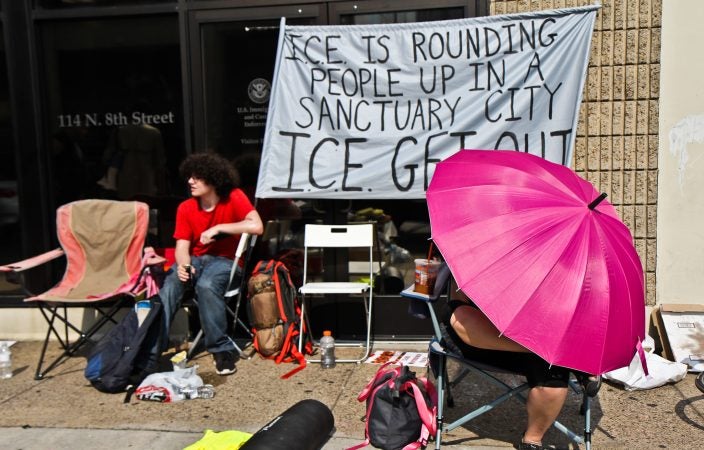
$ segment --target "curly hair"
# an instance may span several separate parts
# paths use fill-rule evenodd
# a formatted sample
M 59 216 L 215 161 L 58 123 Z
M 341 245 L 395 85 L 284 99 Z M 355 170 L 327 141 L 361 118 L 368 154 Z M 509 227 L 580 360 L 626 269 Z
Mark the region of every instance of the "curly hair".
M 227 198 L 233 188 L 239 187 L 240 181 L 238 172 L 227 159 L 217 154 L 209 152 L 197 153 L 189 155 L 180 165 L 179 172 L 182 178 L 186 180 L 191 177 L 196 178 L 215 188 L 217 195 L 222 198 Z

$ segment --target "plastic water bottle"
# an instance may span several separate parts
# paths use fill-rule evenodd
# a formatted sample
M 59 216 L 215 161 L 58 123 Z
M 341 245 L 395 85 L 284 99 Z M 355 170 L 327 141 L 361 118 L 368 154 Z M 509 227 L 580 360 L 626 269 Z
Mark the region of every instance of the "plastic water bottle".
M 151 304 L 150 300 L 141 300 L 136 303 L 134 307 L 137 314 L 138 322 L 138 326 L 141 326 L 144 321 L 148 315 L 151 308 Z
M 12 377 L 13 375 L 12 369 L 11 352 L 9 348 L 5 342 L 0 345 L 0 379 L 7 379 Z
M 215 390 L 213 386 L 214 385 L 206 384 L 205 385 L 199 386 L 197 389 L 197 394 L 198 398 L 207 399 L 213 398 L 215 394 Z
M 321 368 L 330 368 L 334 367 L 336 363 L 335 358 L 335 342 L 331 332 L 332 331 L 326 330 L 323 332 L 323 336 L 320 340 L 321 360 Z
M 215 394 L 215 391 L 213 386 L 209 384 L 206 384 L 201 386 L 195 387 L 190 386 L 178 389 L 178 393 L 182 399 L 186 400 L 197 399 L 197 398 L 208 399 L 213 398 Z

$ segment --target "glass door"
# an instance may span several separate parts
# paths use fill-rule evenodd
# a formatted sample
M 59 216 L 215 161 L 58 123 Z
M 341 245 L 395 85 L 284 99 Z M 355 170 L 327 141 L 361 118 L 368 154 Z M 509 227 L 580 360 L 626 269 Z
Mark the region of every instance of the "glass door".
M 292 6 L 193 11 L 190 15 L 189 28 L 190 37 L 194 136 L 194 150 L 211 149 L 232 159 L 251 153 L 258 155 L 261 151 L 276 53 L 279 26 L 281 17 L 286 17 L 287 24 L 302 25 L 321 23 L 325 21 L 325 5 L 290 5 Z

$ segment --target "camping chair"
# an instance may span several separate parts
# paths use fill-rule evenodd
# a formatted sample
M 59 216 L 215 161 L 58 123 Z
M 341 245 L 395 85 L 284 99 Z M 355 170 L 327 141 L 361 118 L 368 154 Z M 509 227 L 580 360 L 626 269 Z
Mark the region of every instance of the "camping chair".
M 239 317 L 239 310 L 244 291 L 244 286 L 246 278 L 244 275 L 251 253 L 256 243 L 257 235 L 250 235 L 247 233 L 243 233 L 240 238 L 235 254 L 230 274 L 228 286 L 224 296 L 224 300 L 226 304 L 226 311 L 233 319 L 233 332 L 240 326 L 248 335 L 251 341 L 253 334 L 247 326 Z M 195 351 L 205 331 L 201 328 L 194 339 L 188 351 L 187 358 L 190 360 L 196 353 Z M 235 347 L 242 358 L 248 359 L 248 355 L 235 343 Z M 197 299 L 194 291 L 193 296 L 190 300 L 197 308 L 198 306 Z M 231 309 L 230 305 L 236 296 L 235 310 Z M 240 261 L 244 262 L 240 266 Z M 245 255 L 244 259 L 241 258 Z
M 436 377 L 438 394 L 437 421 L 437 434 L 435 438 L 435 449 L 441 449 L 442 432 L 448 432 L 467 423 L 513 397 L 525 403 L 526 399 L 524 392 L 531 388 L 526 381 L 516 386 L 511 386 L 500 379 L 497 374 L 519 375 L 517 373 L 483 363 L 467 359 L 446 342 L 447 336 L 442 333 L 440 321 L 432 305 L 439 301 L 446 301 L 451 296 L 451 274 L 448 266 L 443 264 L 438 274 L 434 291 L 429 296 L 415 292 L 413 285 L 400 293 L 412 302 L 410 310 L 417 318 L 430 316 L 434 333 L 429 345 L 430 366 Z M 445 395 L 449 407 L 454 407 L 451 386 L 456 385 L 469 373 L 474 373 L 503 390 L 502 394 L 490 402 L 478 407 L 451 423 L 444 424 Z M 575 392 L 583 394 L 580 413 L 584 415 L 584 431 L 582 436 L 577 434 L 558 421 L 553 422 L 553 426 L 577 444 L 584 444 L 587 450 L 591 449 L 591 400 L 598 392 L 599 381 L 586 386 L 570 378 L 570 386 Z M 450 381 L 447 372 L 447 363 L 450 359 L 459 363 L 463 367 L 455 379 Z
M 341 225 L 327 225 L 309 224 L 305 225 L 303 284 L 299 290 L 302 296 L 301 303 L 300 323 L 303 324 L 305 319 L 306 300 L 308 296 L 334 294 L 362 295 L 366 324 L 366 341 L 364 353 L 360 359 L 337 359 L 338 363 L 351 362 L 361 363 L 370 353 L 370 344 L 373 292 L 371 288 L 371 280 L 373 280 L 373 261 L 372 252 L 374 240 L 374 224 Z M 331 281 L 309 281 L 308 266 L 311 252 L 327 248 L 364 248 L 368 249 L 368 255 L 365 259 L 368 277 L 369 282 Z M 360 346 L 355 343 L 336 343 L 337 347 L 350 346 Z M 302 352 L 303 340 L 303 332 L 299 337 L 298 349 Z M 320 360 L 311 360 L 311 362 L 320 362 Z
M 24 301 L 36 303 L 48 325 L 34 379 L 42 379 L 49 371 L 74 354 L 108 322 L 117 323 L 113 317 L 126 302 L 145 292 L 147 281 L 153 282 L 148 267 L 163 262 L 152 250 L 143 248 L 148 227 L 149 207 L 145 203 L 102 200 L 82 200 L 66 204 L 57 209 L 56 227 L 59 242 L 62 247 L 23 261 L 0 267 L 0 271 L 24 281 L 22 275 L 24 271 L 48 262 L 61 256 L 66 256 L 66 268 L 62 280 L 48 291 L 36 296 L 24 289 L 31 296 Z M 71 322 L 68 312 L 68 306 L 91 307 L 97 312 L 97 320 L 83 329 L 79 323 Z M 59 342 L 64 351 L 45 367 L 46 350 L 52 334 Z M 78 334 L 78 339 L 71 343 L 69 339 L 69 329 Z M 150 295 L 156 291 L 155 284 L 151 284 Z

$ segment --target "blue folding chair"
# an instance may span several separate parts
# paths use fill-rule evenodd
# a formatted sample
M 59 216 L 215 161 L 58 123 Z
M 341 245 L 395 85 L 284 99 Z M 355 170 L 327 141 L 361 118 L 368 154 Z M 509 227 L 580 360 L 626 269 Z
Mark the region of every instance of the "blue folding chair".
M 517 373 L 465 358 L 457 349 L 446 341 L 447 335 L 442 333 L 441 324 L 433 304 L 439 301 L 448 301 L 451 293 L 451 274 L 448 266 L 444 263 L 439 270 L 433 294 L 427 295 L 414 292 L 414 285 L 406 289 L 400 294 L 411 301 L 409 312 L 418 317 L 431 317 L 434 334 L 429 345 L 430 365 L 436 379 L 438 395 L 437 422 L 437 434 L 435 438 L 435 449 L 441 449 L 442 433 L 452 431 L 489 411 L 510 398 L 515 398 L 525 403 L 527 398 L 523 393 L 531 388 L 526 381 L 514 387 L 501 380 L 497 375 L 502 374 L 521 375 Z M 445 398 L 449 407 L 453 407 L 454 403 L 450 386 L 457 385 L 468 373 L 474 373 L 494 384 L 501 389 L 503 393 L 490 402 L 480 406 L 448 424 L 444 423 Z M 580 436 L 558 421 L 553 422 L 553 426 L 574 442 L 585 446 L 587 450 L 591 449 L 591 400 L 597 395 L 600 384 L 600 379 L 584 385 L 571 377 L 569 386 L 576 392 L 582 394 L 582 404 L 579 412 L 584 416 L 584 431 Z M 455 379 L 450 382 L 447 372 L 447 362 L 451 359 L 461 364 L 462 369 Z

